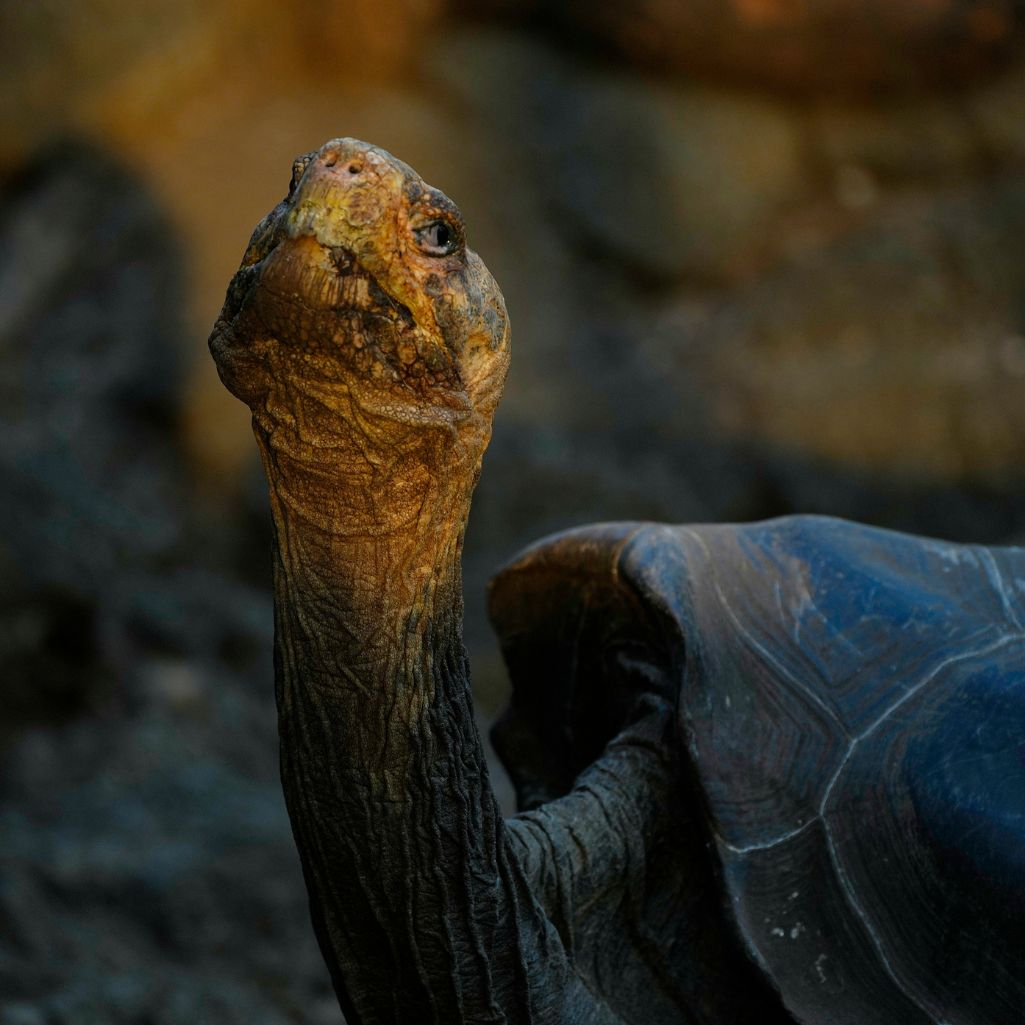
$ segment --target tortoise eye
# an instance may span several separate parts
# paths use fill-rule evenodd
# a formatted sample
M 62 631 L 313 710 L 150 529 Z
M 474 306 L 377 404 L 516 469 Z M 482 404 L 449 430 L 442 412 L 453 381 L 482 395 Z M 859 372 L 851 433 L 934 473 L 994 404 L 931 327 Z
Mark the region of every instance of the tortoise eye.
M 460 233 L 449 222 L 442 220 L 436 220 L 413 230 L 419 249 L 430 255 L 437 256 L 450 255 L 458 250 L 462 243 Z

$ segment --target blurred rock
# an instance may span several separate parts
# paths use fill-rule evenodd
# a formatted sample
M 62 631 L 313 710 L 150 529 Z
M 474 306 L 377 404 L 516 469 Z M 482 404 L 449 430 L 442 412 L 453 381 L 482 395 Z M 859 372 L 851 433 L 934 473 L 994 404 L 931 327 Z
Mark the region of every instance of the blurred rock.
M 132 5 L 104 0 L 45 0 L 32 4 L 4 3 L 4 30 L 0 35 L 0 116 L 6 129 L 0 142 L 0 169 L 13 166 L 53 134 L 74 131 L 91 119 L 141 122 L 165 104 L 168 91 L 181 90 L 213 70 L 216 58 L 217 4 L 175 0 L 146 0 Z
M 531 330 L 520 331 L 523 305 L 512 301 L 514 365 L 480 486 L 466 546 L 467 634 L 476 659 L 490 641 L 480 608 L 484 581 L 497 564 L 538 535 L 594 519 L 722 520 L 815 510 L 961 538 L 1005 539 L 1025 527 L 1014 428 L 999 428 L 1006 407 L 987 405 L 990 386 L 1009 404 L 1015 389 L 986 374 L 943 386 L 942 332 L 947 355 L 974 346 L 988 367 L 1016 365 L 1014 294 L 1023 265 L 1016 244 L 1015 186 L 950 189 L 944 184 L 982 175 L 989 164 L 964 106 L 926 97 L 883 104 L 820 104 L 806 120 L 782 103 L 749 103 L 728 92 L 662 87 L 605 73 L 515 30 L 450 30 L 425 58 L 426 71 L 462 107 L 497 159 L 485 165 L 499 210 L 527 186 L 545 200 L 543 224 L 525 218 L 484 254 L 500 281 L 523 293 Z M 662 310 L 656 331 L 642 326 L 664 287 L 687 297 Z M 554 280 L 545 259 L 553 238 L 563 238 L 562 273 Z M 659 163 L 668 148 L 678 162 L 664 180 L 647 172 Z M 935 416 L 961 421 L 959 441 L 935 429 Z M 665 196 L 690 174 L 676 213 Z M 766 154 L 776 154 L 776 174 L 754 173 Z M 974 462 L 973 447 L 985 435 L 990 455 Z M 702 246 L 680 226 L 706 225 Z M 546 334 L 544 312 L 552 294 L 557 314 Z M 706 172 L 703 181 L 682 163 L 685 155 Z
M 403 78 L 413 65 L 430 27 L 444 15 L 448 0 L 352 0 L 342 6 L 323 0 L 295 5 L 273 0 L 164 0 L 43 0 L 29 4 L 4 3 L 0 42 L 0 119 L 6 128 L 0 139 L 0 172 L 16 164 L 54 132 L 98 132 L 105 141 L 131 145 L 173 130 L 181 103 L 213 91 L 226 103 L 254 79 L 264 84 L 266 100 L 298 81 L 329 81 L 357 88 Z
M 104 670 L 110 671 L 100 652 L 96 626 L 96 609 L 90 604 L 59 592 L 19 591 L 12 594 L 8 589 L 0 599 L 0 749 L 6 746 L 15 732 L 31 721 L 62 721 L 83 713 L 110 686 Z
M 665 280 L 687 274 L 707 278 L 735 276 L 757 259 L 775 213 L 799 196 L 806 181 L 798 125 L 784 107 L 739 94 L 664 86 L 613 73 L 601 74 L 552 51 L 527 44 L 517 33 L 490 31 L 452 33 L 431 58 L 430 70 L 469 107 L 498 123 L 520 146 L 519 173 L 531 175 L 532 187 L 548 200 L 551 209 L 596 259 L 620 262 L 641 273 Z
M 814 144 L 820 158 L 834 167 L 859 167 L 884 181 L 925 181 L 962 175 L 983 166 L 988 157 L 980 134 L 963 104 L 940 99 L 919 97 L 915 100 L 863 105 L 820 104 L 811 118 Z
M 254 0 L 256 18 L 265 22 L 272 18 L 285 37 L 291 40 L 296 60 L 318 75 L 340 67 L 347 85 L 355 85 L 369 76 L 379 79 L 405 77 L 428 41 L 430 28 L 447 12 L 448 0 L 351 0 L 342 5 L 325 0 L 297 5 L 278 4 L 270 0 Z
M 216 680 L 192 682 L 207 693 L 208 715 L 201 721 L 171 693 L 132 714 L 77 721 L 60 730 L 29 734 L 5 756 L 0 820 L 0 1022 L 31 1006 L 48 1025 L 154 1022 L 169 1025 L 214 1021 L 235 1025 L 282 1025 L 299 1020 L 325 1024 L 340 1020 L 308 920 L 307 901 L 276 775 L 274 711 L 269 678 L 257 699 L 232 676 L 219 671 Z
M 767 103 L 729 94 L 662 88 L 627 79 L 599 79 L 583 83 L 565 110 L 553 150 L 555 198 L 568 217 L 601 252 L 663 279 L 691 276 L 721 278 L 737 277 L 761 252 L 774 214 L 800 194 L 803 179 L 797 131 L 784 112 Z
M 1025 59 L 994 83 L 971 94 L 968 99 L 969 110 L 972 121 L 991 159 L 998 161 L 1008 161 L 1020 164 L 1025 163 Z
M 6 255 L 0 273 L 0 465 L 8 500 L 0 505 L 0 548 L 11 570 L 3 587 L 56 588 L 84 601 L 96 601 L 127 564 L 141 565 L 169 554 L 178 539 L 184 507 L 176 445 L 170 430 L 182 374 L 179 361 L 182 294 L 180 259 L 173 232 L 146 193 L 120 166 L 94 149 L 67 140 L 50 147 L 27 167 L 0 200 L 0 246 Z
M 561 50 L 545 39 L 518 29 L 457 25 L 437 33 L 432 47 L 425 48 L 420 57 L 420 66 L 427 77 L 438 84 L 465 109 L 487 116 L 498 137 L 509 137 L 532 153 L 545 150 L 552 128 L 544 123 L 545 116 L 566 106 L 565 94 L 573 92 L 573 79 L 587 65 L 569 49 Z
M 1025 34 L 1025 11 L 1013 0 L 808 0 L 694 0 L 685 4 L 669 0 L 622 0 L 614 4 L 596 4 L 578 0 L 562 0 L 546 10 L 568 31 L 587 33 L 615 52 L 639 64 L 696 77 L 717 77 L 731 82 L 782 87 L 810 93 L 822 88 L 862 92 L 887 88 L 947 87 L 991 72 Z
M 682 407 L 703 406 L 715 435 L 827 461 L 854 472 L 1011 492 L 1025 488 L 1025 407 L 1021 401 L 1025 356 L 1025 264 L 1021 242 L 1025 227 L 1025 179 L 1014 177 L 933 197 L 910 197 L 881 206 L 871 225 L 824 251 L 776 272 L 720 302 L 692 304 L 648 340 L 649 358 L 661 360 L 683 386 Z

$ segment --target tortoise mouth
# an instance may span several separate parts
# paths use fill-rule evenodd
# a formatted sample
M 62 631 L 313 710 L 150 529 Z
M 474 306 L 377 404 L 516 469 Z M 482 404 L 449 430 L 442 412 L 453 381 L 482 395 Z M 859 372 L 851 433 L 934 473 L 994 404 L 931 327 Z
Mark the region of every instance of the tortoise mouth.
M 418 328 L 410 308 L 392 296 L 360 262 L 353 250 L 341 245 L 327 246 L 308 234 L 294 238 L 279 238 L 262 253 L 260 259 L 239 272 L 245 295 L 242 303 L 253 307 L 264 327 L 285 347 L 323 352 L 346 347 L 347 340 L 358 350 L 379 340 L 387 347 L 385 336 L 414 338 Z
M 338 295 L 329 308 L 340 314 L 364 314 L 373 321 L 387 322 L 412 331 L 416 325 L 411 310 L 381 287 L 376 278 L 360 265 L 354 253 L 344 246 L 332 246 L 328 251 L 339 281 Z
M 385 388 L 397 396 L 413 394 L 417 403 L 433 403 L 438 388 L 449 392 L 460 387 L 459 372 L 446 348 L 436 340 L 436 334 L 419 323 L 409 307 L 389 293 L 347 245 L 326 245 L 309 235 L 282 238 L 266 248 L 261 259 L 240 270 L 230 290 L 225 310 L 233 326 L 231 333 L 236 345 L 251 351 L 269 365 L 282 360 L 291 368 L 281 380 L 344 382 L 369 395 Z

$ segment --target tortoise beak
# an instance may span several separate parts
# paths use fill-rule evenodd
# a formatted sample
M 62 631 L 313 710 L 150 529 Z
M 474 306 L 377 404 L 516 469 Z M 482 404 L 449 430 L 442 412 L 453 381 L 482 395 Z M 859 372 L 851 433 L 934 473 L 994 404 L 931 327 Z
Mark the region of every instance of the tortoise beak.
M 390 234 L 388 220 L 394 223 L 405 182 L 404 171 L 372 146 L 352 139 L 337 139 L 327 143 L 309 160 L 291 196 L 284 226 L 288 237 L 311 236 L 327 248 L 344 247 L 361 256 L 370 243 Z

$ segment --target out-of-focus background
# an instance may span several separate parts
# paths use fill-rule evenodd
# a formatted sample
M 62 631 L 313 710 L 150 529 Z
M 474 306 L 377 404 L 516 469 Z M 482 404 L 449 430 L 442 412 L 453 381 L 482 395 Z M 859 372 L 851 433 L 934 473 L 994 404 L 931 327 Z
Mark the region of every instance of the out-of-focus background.
M 366 138 L 396 153 L 463 206 L 471 241 L 504 287 L 514 326 L 514 363 L 474 511 L 466 555 L 467 629 L 483 723 L 503 705 L 505 684 L 482 610 L 486 576 L 529 539 L 593 519 L 729 520 L 815 510 L 955 539 L 1015 543 L 1025 534 L 1025 17 L 1021 0 L 538 0 L 314 0 L 296 5 L 268 0 L 7 0 L 0 4 L 0 1015 L 2 1025 L 325 1025 L 340 1018 L 314 943 L 278 782 L 271 682 L 268 512 L 245 411 L 218 384 L 204 342 L 252 227 L 286 190 L 292 158 L 339 134 Z

